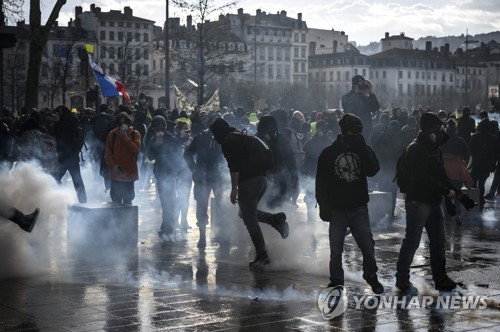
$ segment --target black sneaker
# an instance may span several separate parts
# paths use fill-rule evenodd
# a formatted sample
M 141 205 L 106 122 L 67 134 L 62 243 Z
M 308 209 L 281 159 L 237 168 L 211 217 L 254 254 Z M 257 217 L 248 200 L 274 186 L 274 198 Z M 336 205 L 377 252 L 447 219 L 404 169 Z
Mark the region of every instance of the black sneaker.
M 450 278 L 448 277 L 450 276 L 446 275 L 440 280 L 441 281 L 435 282 L 435 286 L 436 290 L 445 292 L 449 292 L 456 288 L 456 287 L 458 284 Z
M 273 226 L 280 234 L 283 239 L 287 239 L 289 232 L 289 226 L 287 222 L 286 221 L 286 214 L 282 212 L 281 212 L 274 214 L 274 218 L 275 222 Z
M 342 283 L 334 283 L 330 282 L 327 287 L 328 288 L 334 288 L 340 286 L 344 287 L 344 284 Z
M 376 275 L 374 275 L 366 279 L 366 281 L 370 286 L 372 289 L 373 293 L 378 295 L 383 293 L 384 292 L 384 288 L 382 284 L 378 281 L 378 279 Z
M 265 267 L 266 266 L 270 264 L 270 261 L 266 254 L 266 256 L 264 257 L 258 257 L 253 261 L 249 263 L 249 266 L 250 270 L 255 271 L 262 271 Z
M 410 281 L 406 281 L 402 282 L 400 281 L 396 281 L 396 288 L 398 288 L 401 294 L 408 294 L 413 293 L 418 294 L 418 291 L 413 285 Z

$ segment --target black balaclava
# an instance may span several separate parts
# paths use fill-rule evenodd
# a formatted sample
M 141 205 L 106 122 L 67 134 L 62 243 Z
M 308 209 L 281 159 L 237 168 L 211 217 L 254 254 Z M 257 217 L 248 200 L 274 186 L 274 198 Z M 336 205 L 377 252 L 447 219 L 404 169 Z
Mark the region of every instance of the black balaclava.
M 215 140 L 220 144 L 221 144 L 225 136 L 235 128 L 230 127 L 228 123 L 223 119 L 221 118 L 216 118 L 210 126 L 210 129 L 213 135 Z
M 260 117 L 260 119 L 257 128 L 257 134 L 258 136 L 263 138 L 269 142 L 273 142 L 277 137 L 278 133 L 278 129 L 276 120 L 273 116 L 267 115 Z

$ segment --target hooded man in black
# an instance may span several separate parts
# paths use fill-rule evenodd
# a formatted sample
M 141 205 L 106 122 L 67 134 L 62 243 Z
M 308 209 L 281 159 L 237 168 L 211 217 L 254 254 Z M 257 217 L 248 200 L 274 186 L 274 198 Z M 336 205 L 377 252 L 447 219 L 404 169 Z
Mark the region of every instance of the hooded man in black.
M 345 114 L 339 122 L 342 134 L 329 146 L 323 150 L 319 157 L 316 178 L 316 198 L 320 208 L 320 216 L 322 220 L 329 222 L 330 258 L 330 280 L 329 287 L 344 286 L 344 274 L 342 266 L 342 257 L 345 235 L 349 227 L 355 240 L 363 255 L 363 277 L 371 287 L 375 294 L 381 294 L 384 290 L 377 277 L 378 268 L 375 259 L 374 242 L 371 230 L 367 204 L 369 200 L 367 177 L 373 177 L 380 169 L 378 160 L 372 149 L 366 144 L 362 134 L 363 125 L 360 118 L 352 114 Z
M 270 152 L 268 146 L 263 140 L 258 138 L 252 139 L 254 143 L 251 145 L 244 142 L 250 140 L 228 124 L 225 120 L 218 118 L 211 124 L 210 129 L 213 134 L 214 138 L 222 147 L 222 151 L 227 161 L 230 172 L 231 180 L 231 187 L 230 200 L 232 204 L 238 203 L 239 207 L 239 214 L 246 226 L 256 251 L 256 259 L 249 264 L 251 270 L 260 270 L 270 263 L 265 246 L 265 242 L 259 224 L 259 222 L 268 224 L 275 228 L 284 240 L 288 235 L 288 224 L 286 221 L 286 215 L 282 212 L 274 214 L 258 210 L 258 204 L 267 189 L 266 169 L 259 167 L 255 160 L 259 158 L 261 154 Z
M 446 239 L 444 224 L 444 220 L 441 208 L 441 202 L 444 195 L 452 201 L 455 196 L 445 172 L 441 153 L 439 146 L 445 143 L 448 137 L 443 129 L 443 123 L 438 116 L 427 111 L 420 118 L 420 131 L 415 141 L 408 146 L 404 159 L 404 165 L 408 168 L 409 182 L 405 198 L 406 220 L 406 233 L 401 247 L 397 264 L 396 281 L 396 286 L 403 293 L 416 293 L 415 289 L 410 281 L 410 268 L 414 255 L 420 244 L 422 232 L 425 227 L 429 240 L 430 262 L 435 288 L 440 291 L 450 291 L 458 285 L 446 275 L 445 245 Z

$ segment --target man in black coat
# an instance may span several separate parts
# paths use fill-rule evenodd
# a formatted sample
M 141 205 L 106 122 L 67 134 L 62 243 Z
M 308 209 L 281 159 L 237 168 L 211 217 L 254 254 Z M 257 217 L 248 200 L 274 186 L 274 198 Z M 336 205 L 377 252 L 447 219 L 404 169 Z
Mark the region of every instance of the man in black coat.
M 205 248 L 206 244 L 206 226 L 208 223 L 208 213 L 207 213 L 210 194 L 213 191 L 217 205 L 215 213 L 220 212 L 221 207 L 222 185 L 221 164 L 223 160 L 221 145 L 216 142 L 209 129 L 206 129 L 194 137 L 191 143 L 184 152 L 184 157 L 192 174 L 194 185 L 193 194 L 196 201 L 196 210 L 197 226 L 199 227 L 200 237 L 198 244 L 198 248 Z
M 254 162 L 258 159 L 265 153 L 270 153 L 269 148 L 261 139 L 254 139 L 255 145 L 246 145 L 243 140 L 242 134 L 232 127 L 224 120 L 220 118 L 214 121 L 210 127 L 216 141 L 221 145 L 223 154 L 227 161 L 231 179 L 231 187 L 230 200 L 232 204 L 238 203 L 239 207 L 239 214 L 246 226 L 256 251 L 256 259 L 249 264 L 250 270 L 260 270 L 270 263 L 266 249 L 265 243 L 259 223 L 267 223 L 277 230 L 284 240 L 288 235 L 288 224 L 286 221 L 286 215 L 282 212 L 274 214 L 258 210 L 258 205 L 267 188 L 266 169 L 259 167 L 259 163 Z
M 366 143 L 362 135 L 363 125 L 360 118 L 352 114 L 345 114 L 339 122 L 342 134 L 329 146 L 325 148 L 319 157 L 316 178 L 316 198 L 320 208 L 320 216 L 322 220 L 329 222 L 330 258 L 330 282 L 328 287 L 344 286 L 344 272 L 342 266 L 342 254 L 347 228 L 351 230 L 353 236 L 363 255 L 363 277 L 371 287 L 375 294 L 381 294 L 384 290 L 377 277 L 378 268 L 375 259 L 374 242 L 371 230 L 367 204 L 369 200 L 367 177 L 373 177 L 380 169 L 378 160 L 374 152 Z
M 446 264 L 445 249 L 446 239 L 443 214 L 441 208 L 441 202 L 444 195 L 452 201 L 455 196 L 445 172 L 441 152 L 438 147 L 446 142 L 447 136 L 443 129 L 443 123 L 438 116 L 427 111 L 420 118 L 420 131 L 415 142 L 410 144 L 405 155 L 404 164 L 409 175 L 409 180 L 405 198 L 406 222 L 406 231 L 397 262 L 396 287 L 403 293 L 415 293 L 416 289 L 410 281 L 410 268 L 414 255 L 420 244 L 422 233 L 425 227 L 429 240 L 430 262 L 435 288 L 440 291 L 450 291 L 458 285 L 446 274 Z
M 372 90 L 373 89 L 372 84 L 361 75 L 356 75 L 352 77 L 352 90 L 343 96 L 341 100 L 344 113 L 350 113 L 359 117 L 363 124 L 363 134 L 365 141 L 370 142 L 370 138 L 372 131 L 372 115 L 379 110 L 380 104 L 377 97 Z
M 57 144 L 57 150 L 59 166 L 59 175 L 57 179 L 59 183 L 68 170 L 71 175 L 78 199 L 80 203 L 87 203 L 87 198 L 84 183 L 80 172 L 79 155 L 82 147 L 81 142 L 82 137 L 80 137 L 78 120 L 65 105 L 61 105 L 56 108 L 56 111 L 58 119 L 54 126 L 54 132 Z

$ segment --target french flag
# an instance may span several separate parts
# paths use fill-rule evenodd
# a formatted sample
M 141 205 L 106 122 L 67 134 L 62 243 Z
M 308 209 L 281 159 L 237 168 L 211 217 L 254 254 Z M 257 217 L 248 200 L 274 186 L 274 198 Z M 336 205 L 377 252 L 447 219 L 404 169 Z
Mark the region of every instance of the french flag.
M 129 95 L 125 92 L 125 85 L 121 82 L 105 74 L 102 68 L 97 64 L 92 56 L 88 52 L 89 63 L 94 72 L 96 78 L 100 86 L 102 93 L 104 97 L 109 97 L 122 95 L 129 105 L 131 103 Z

